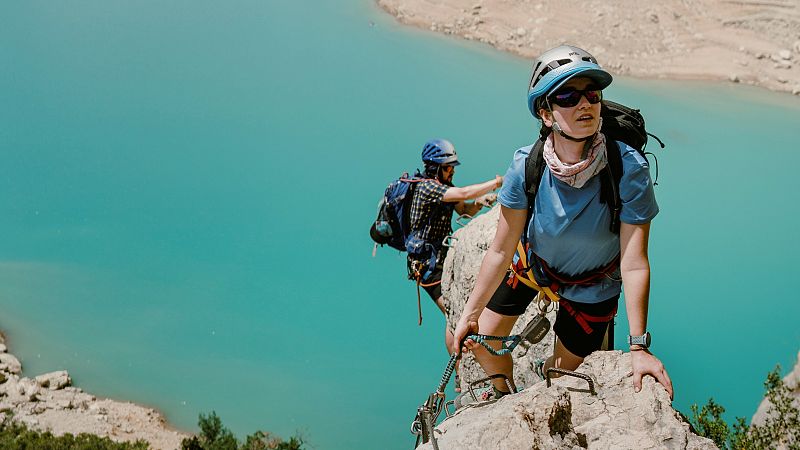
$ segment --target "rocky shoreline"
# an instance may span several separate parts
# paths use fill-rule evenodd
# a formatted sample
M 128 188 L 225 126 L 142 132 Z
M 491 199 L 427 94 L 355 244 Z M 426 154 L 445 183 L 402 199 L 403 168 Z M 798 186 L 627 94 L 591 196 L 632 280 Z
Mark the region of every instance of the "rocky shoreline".
M 131 403 L 99 398 L 74 386 L 67 371 L 58 371 L 40 375 L 33 378 L 21 377 L 22 366 L 15 356 L 7 352 L 5 336 L 0 333 L 0 414 L 12 413 L 14 420 L 26 424 L 29 428 L 51 432 L 55 435 L 87 433 L 109 438 L 117 442 L 143 440 L 148 442 L 151 449 L 162 450 L 172 450 L 180 448 L 181 441 L 190 435 L 170 428 L 161 414 L 156 410 Z
M 620 0 L 563 0 L 555 3 L 538 0 L 475 0 L 471 2 L 456 0 L 376 0 L 378 5 L 402 23 L 437 32 L 489 44 L 500 50 L 531 59 L 546 49 L 565 43 L 577 45 L 593 53 L 612 74 L 646 78 L 717 80 L 752 85 L 800 96 L 800 0 L 668 0 L 647 4 Z

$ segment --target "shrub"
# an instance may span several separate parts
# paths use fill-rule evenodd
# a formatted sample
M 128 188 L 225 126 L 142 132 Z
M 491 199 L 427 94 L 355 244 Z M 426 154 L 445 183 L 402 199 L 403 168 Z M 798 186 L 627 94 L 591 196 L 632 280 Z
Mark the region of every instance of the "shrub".
M 148 442 L 141 440 L 134 442 L 115 442 L 106 437 L 104 438 L 94 435 L 83 433 L 77 435 L 67 434 L 60 436 L 55 436 L 49 432 L 41 432 L 29 429 L 24 424 L 13 421 L 10 416 L 4 415 L 0 423 L 0 448 L 7 450 L 25 450 L 29 449 L 46 450 L 148 450 Z
M 769 373 L 764 384 L 767 398 L 771 404 L 768 410 L 763 424 L 748 426 L 746 420 L 740 417 L 736 418 L 732 430 L 722 416 L 725 410 L 722 406 L 709 399 L 708 403 L 699 410 L 696 404 L 691 406 L 692 414 L 691 424 L 699 435 L 712 439 L 718 447 L 725 449 L 740 450 L 754 450 L 771 449 L 781 445 L 791 450 L 800 450 L 800 411 L 794 406 L 791 391 L 785 384 L 780 376 L 780 365 Z
M 230 430 L 223 426 L 220 418 L 212 411 L 210 415 L 206 416 L 200 413 L 198 425 L 201 431 L 200 435 L 184 439 L 181 444 L 181 450 L 302 450 L 303 440 L 298 436 L 293 437 L 288 441 L 284 441 L 280 438 L 267 432 L 258 431 L 251 435 L 247 436 L 245 442 L 240 445 Z

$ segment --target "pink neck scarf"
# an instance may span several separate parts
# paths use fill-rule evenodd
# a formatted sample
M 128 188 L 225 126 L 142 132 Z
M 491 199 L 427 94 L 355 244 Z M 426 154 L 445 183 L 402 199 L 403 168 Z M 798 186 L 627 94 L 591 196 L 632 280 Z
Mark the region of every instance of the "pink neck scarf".
M 558 157 L 554 148 L 554 140 L 552 132 L 544 144 L 543 155 L 548 166 L 555 177 L 573 187 L 580 188 L 590 179 L 604 168 L 607 164 L 607 158 L 605 140 L 605 136 L 601 133 L 597 133 L 585 159 L 573 164 L 565 164 Z

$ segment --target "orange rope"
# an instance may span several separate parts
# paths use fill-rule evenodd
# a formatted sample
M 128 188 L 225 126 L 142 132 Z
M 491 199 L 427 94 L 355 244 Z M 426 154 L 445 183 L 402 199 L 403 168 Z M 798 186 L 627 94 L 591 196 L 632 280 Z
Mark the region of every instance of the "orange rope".
M 441 279 L 437 281 L 430 283 L 422 283 L 421 281 L 422 275 L 420 270 L 421 264 L 415 262 L 413 269 L 414 273 L 413 274 L 416 281 L 417 288 L 418 306 L 418 325 L 422 326 L 422 320 L 423 320 L 421 308 L 421 296 L 420 287 L 426 288 L 434 286 L 440 284 L 442 280 Z

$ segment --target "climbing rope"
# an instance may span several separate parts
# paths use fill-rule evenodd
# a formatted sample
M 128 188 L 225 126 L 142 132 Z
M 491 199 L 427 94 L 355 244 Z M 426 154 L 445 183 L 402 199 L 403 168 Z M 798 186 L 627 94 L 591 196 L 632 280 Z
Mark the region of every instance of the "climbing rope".
M 478 335 L 469 335 L 468 338 L 483 346 L 488 352 L 496 356 L 502 356 L 510 353 L 521 341 L 521 335 L 503 336 L 497 336 L 477 334 Z M 489 345 L 489 341 L 500 341 L 502 346 L 500 350 L 495 349 Z
M 498 336 L 475 334 L 467 337 L 471 339 L 482 346 L 491 354 L 497 356 L 502 356 L 511 353 L 516 346 L 524 339 L 531 344 L 535 344 L 541 341 L 550 329 L 550 323 L 546 316 L 548 309 L 549 302 L 539 304 L 540 312 L 533 317 L 520 334 L 507 336 Z M 502 348 L 498 350 L 492 347 L 489 343 L 491 341 L 500 341 Z

